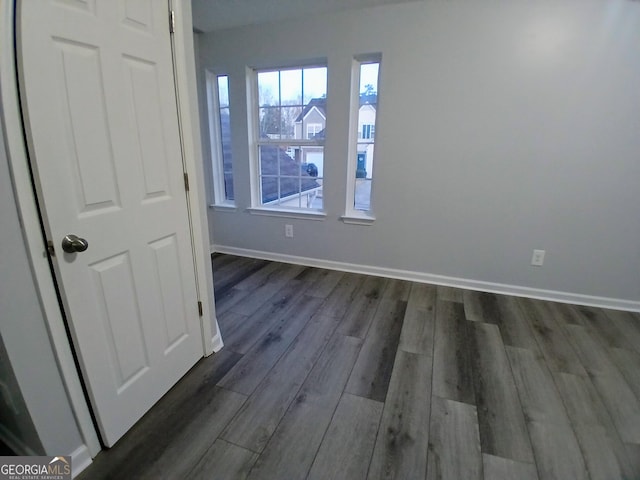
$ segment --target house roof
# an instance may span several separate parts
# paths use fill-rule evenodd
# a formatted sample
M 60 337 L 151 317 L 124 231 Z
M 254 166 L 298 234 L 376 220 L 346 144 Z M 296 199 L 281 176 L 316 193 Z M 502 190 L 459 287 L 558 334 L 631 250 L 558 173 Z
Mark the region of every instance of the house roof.
M 310 112 L 314 107 L 326 118 L 326 97 L 321 97 L 319 98 L 312 98 L 304 107 L 301 113 L 296 117 L 295 122 L 298 123 L 303 121 L 303 120 Z M 360 95 L 360 106 L 366 105 L 370 105 L 375 108 L 377 104 L 377 93 L 367 95 L 363 94 Z M 324 130 L 323 133 L 323 138 L 324 136 Z
M 372 94 L 368 95 L 362 94 L 360 96 L 360 106 L 367 105 L 371 105 L 375 108 L 377 104 L 377 93 Z
M 261 170 L 262 175 L 274 175 L 274 177 L 262 177 L 262 204 L 267 203 L 278 199 L 278 171 L 280 176 L 280 198 L 282 198 L 319 187 L 321 185 L 303 169 L 298 162 L 289 155 L 284 148 L 274 145 L 262 145 L 260 148 Z M 288 177 L 298 177 L 302 177 L 300 185 L 298 178 L 285 178 Z M 278 169 L 278 157 L 280 165 Z
M 296 123 L 301 122 L 309 113 L 314 107 L 326 118 L 326 96 L 321 98 L 314 98 L 309 101 L 304 107 L 302 111 L 295 120 Z

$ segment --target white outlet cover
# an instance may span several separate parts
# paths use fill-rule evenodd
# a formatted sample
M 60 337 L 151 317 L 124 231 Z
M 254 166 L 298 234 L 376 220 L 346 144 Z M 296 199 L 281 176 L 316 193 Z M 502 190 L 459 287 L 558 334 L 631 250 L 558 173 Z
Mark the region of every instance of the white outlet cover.
M 531 265 L 534 266 L 542 266 L 544 262 L 545 252 L 546 254 L 545 250 L 534 249 L 533 252 L 531 261 Z

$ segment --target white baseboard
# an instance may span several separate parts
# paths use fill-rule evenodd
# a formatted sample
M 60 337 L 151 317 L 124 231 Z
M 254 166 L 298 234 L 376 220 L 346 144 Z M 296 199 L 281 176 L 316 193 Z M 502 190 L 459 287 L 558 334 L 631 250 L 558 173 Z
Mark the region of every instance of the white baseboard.
M 25 444 L 9 430 L 4 426 L 0 424 L 0 440 L 13 450 L 16 455 L 23 456 L 40 456 L 41 454 L 35 451 Z M 69 454 L 68 452 L 54 452 L 48 454 L 55 454 L 70 455 L 72 458 L 72 474 L 74 478 L 89 466 L 92 462 L 92 458 L 88 446 L 83 444 L 74 451 Z
M 502 294 L 580 305 L 613 309 L 636 312 L 640 312 L 640 302 L 614 298 L 593 296 L 496 283 L 411 271 L 333 261 L 239 248 L 221 245 L 211 245 L 211 252 L 224 253 L 234 255 L 308 266 L 364 274 L 453 287 L 484 292 Z
M 224 344 L 220 332 L 218 332 L 212 339 L 211 341 L 212 345 L 212 349 L 214 353 L 218 352 L 223 348 Z
M 86 445 L 81 445 L 83 446 L 78 447 L 75 451 L 71 453 L 72 461 L 72 473 L 74 479 L 77 476 L 89 466 L 92 462 L 92 458 L 89 450 Z

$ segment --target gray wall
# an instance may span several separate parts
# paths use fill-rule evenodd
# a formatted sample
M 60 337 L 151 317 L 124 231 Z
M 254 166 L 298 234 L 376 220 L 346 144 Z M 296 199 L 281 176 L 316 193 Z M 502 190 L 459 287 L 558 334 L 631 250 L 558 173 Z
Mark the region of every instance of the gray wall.
M 0 439 L 13 448 L 15 453 L 24 454 L 43 454 L 44 451 L 30 416 L 11 365 L 4 343 L 0 334 Z
M 44 316 L 39 300 L 25 247 L 13 191 L 0 118 L 0 334 L 6 351 L 2 352 L 2 362 L 7 364 L 0 368 L 0 381 L 10 385 L 9 391 L 17 408 L 17 413 L 3 410 L 0 416 L 0 423 L 14 435 L 24 446 L 39 454 L 58 455 L 67 455 L 84 445 L 59 372 L 49 338 Z
M 640 3 L 626 0 L 456 1 L 417 2 L 266 25 L 232 29 L 200 36 L 200 65 L 230 76 L 236 202 L 237 212 L 210 211 L 211 232 L 214 244 L 518 286 L 635 301 L 640 300 L 640 213 L 637 206 L 640 189 Z M 329 75 L 327 144 L 325 154 L 325 221 L 314 221 L 255 216 L 244 210 L 250 205 L 245 67 L 262 67 L 328 57 Z M 373 206 L 377 220 L 373 226 L 344 225 L 339 219 L 344 208 L 350 60 L 353 54 L 382 52 Z M 547 249 L 544 268 L 529 266 L 533 248 Z M 284 239 L 284 223 L 294 224 L 295 239 Z

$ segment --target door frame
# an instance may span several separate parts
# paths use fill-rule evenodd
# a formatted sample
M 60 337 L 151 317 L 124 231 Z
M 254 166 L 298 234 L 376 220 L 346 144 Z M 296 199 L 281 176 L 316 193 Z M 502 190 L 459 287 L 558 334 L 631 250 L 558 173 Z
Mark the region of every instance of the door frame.
M 101 449 L 99 438 L 91 418 L 90 406 L 83 392 L 79 372 L 74 362 L 71 345 L 65 329 L 62 306 L 58 301 L 53 273 L 50 268 L 38 208 L 38 199 L 31 179 L 29 158 L 23 130 L 23 120 L 20 107 L 14 46 L 14 25 L 15 0 L 0 0 L 0 97 L 5 130 L 6 148 L 15 196 L 33 276 L 52 345 L 67 394 L 88 454 L 94 458 Z M 197 290 L 202 306 L 201 328 L 203 357 L 221 349 L 223 345 L 215 313 L 206 196 L 201 147 L 196 85 L 196 71 L 193 44 L 191 2 L 170 0 L 171 7 L 175 13 L 176 25 L 172 40 L 178 116 L 182 140 L 185 170 L 190 179 L 190 189 L 187 194 L 190 213 L 190 221 Z M 89 464 L 90 458 L 74 459 L 74 465 Z

